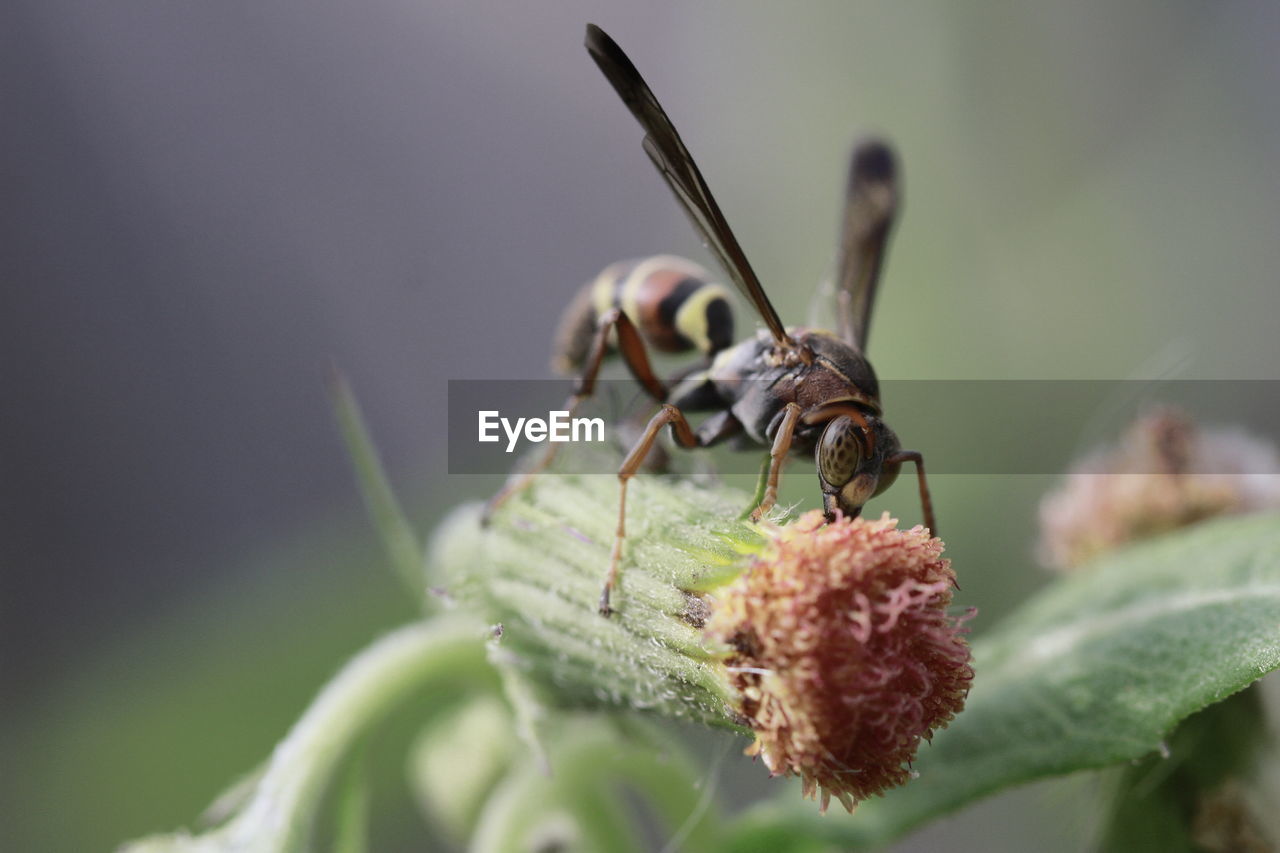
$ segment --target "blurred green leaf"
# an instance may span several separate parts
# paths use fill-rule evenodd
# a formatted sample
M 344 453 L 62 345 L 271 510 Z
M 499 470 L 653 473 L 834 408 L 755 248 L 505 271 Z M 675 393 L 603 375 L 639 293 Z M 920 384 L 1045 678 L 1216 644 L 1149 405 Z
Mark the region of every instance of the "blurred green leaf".
M 408 765 L 409 780 L 421 809 L 457 843 L 463 843 L 471 832 L 486 798 L 516 758 L 520 747 L 511 713 L 501 699 L 492 694 L 482 694 L 472 698 L 434 720 L 419 735 L 410 753 Z
M 369 791 L 367 770 L 362 756 L 357 755 L 342 785 L 335 817 L 335 840 L 332 848 L 334 853 L 369 853 Z
M 880 844 L 926 821 L 1001 789 L 1037 779 L 1134 760 L 1158 749 L 1176 725 L 1191 714 L 1242 689 L 1280 665 L 1280 519 L 1268 516 L 1215 522 L 1119 552 L 1050 587 L 973 646 L 976 677 L 965 711 L 917 757 L 918 779 L 876 801 L 864 803 L 853 817 L 819 817 L 811 807 L 773 802 L 753 810 L 737 828 L 735 850 L 757 849 L 762 837 L 776 838 L 785 850 L 788 836 L 809 836 L 844 845 Z
M 1097 845 L 1099 852 L 1118 853 L 1142 848 L 1193 853 L 1203 848 L 1196 841 L 1196 824 L 1207 803 L 1233 778 L 1237 786 L 1250 776 L 1260 756 L 1265 754 L 1266 714 L 1257 684 L 1190 717 L 1170 736 L 1166 751 L 1125 765 L 1111 778 L 1107 798 L 1110 808 Z M 1241 812 L 1242 826 L 1249 825 Z M 1209 821 L 1222 827 L 1222 821 Z
M 213 828 L 226 822 L 249 803 L 267 768 L 268 763 L 264 762 L 257 767 L 243 775 L 217 796 L 213 802 L 200 816 L 198 824 L 201 828 Z
M 408 588 L 419 600 L 423 600 L 424 587 L 423 549 L 392 488 L 353 392 L 343 376 L 335 370 L 331 375 L 329 385 L 335 414 L 350 456 L 362 495 L 393 568 Z
M 481 814 L 468 848 L 476 853 L 514 853 L 532 850 L 605 850 L 625 853 L 653 848 L 645 841 L 645 826 L 665 843 L 665 850 L 716 850 L 723 830 L 712 788 L 698 794 L 700 775 L 677 740 L 665 731 L 638 721 L 586 715 L 563 717 L 550 740 L 550 773 L 532 756 L 494 790 Z M 648 809 L 633 808 L 642 802 Z

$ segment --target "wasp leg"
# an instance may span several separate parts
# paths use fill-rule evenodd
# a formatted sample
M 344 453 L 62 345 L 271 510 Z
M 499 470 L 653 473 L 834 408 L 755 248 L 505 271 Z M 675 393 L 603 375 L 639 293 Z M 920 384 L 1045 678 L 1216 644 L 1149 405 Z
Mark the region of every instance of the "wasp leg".
M 756 523 L 770 509 L 775 505 L 782 467 L 790 450 L 795 428 L 800 419 L 801 407 L 793 402 L 786 405 L 782 420 L 776 433 L 770 453 L 770 464 L 768 477 L 763 497 L 751 514 L 751 520 Z
M 916 451 L 901 451 L 885 459 L 885 463 L 913 462 L 916 467 L 922 511 L 925 525 L 934 537 L 938 535 L 931 497 L 927 482 L 925 469 L 921 452 Z
M 591 351 L 584 370 L 564 407 L 571 421 L 580 405 L 592 396 L 603 361 L 608 352 L 609 333 L 616 328 L 619 351 L 634 377 L 657 402 L 664 402 L 668 391 L 652 370 L 641 336 L 629 318 L 617 308 L 612 308 L 600 317 Z M 511 478 L 501 490 L 489 500 L 482 516 L 482 523 L 487 524 L 494 512 L 511 497 L 528 487 L 536 476 L 551 465 L 561 445 L 552 441 L 548 446 L 541 459 L 528 470 Z
M 617 474 L 620 484 L 620 498 L 618 522 L 608 570 L 599 601 L 598 609 L 601 615 L 608 617 L 614 612 L 610 604 L 611 593 L 618 579 L 623 543 L 625 537 L 626 499 L 628 482 L 641 467 L 663 427 L 670 425 L 673 434 L 678 444 L 687 449 L 703 446 L 703 442 L 694 432 L 682 412 L 673 405 L 664 403 L 661 410 L 652 417 L 640 439 L 624 460 Z

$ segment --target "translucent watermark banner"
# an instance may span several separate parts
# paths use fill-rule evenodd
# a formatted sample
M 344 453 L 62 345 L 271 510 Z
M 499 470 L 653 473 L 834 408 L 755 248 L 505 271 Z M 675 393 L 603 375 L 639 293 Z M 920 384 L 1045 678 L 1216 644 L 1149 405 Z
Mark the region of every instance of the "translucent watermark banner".
M 882 419 L 896 435 L 902 448 L 922 452 L 930 474 L 1003 475 L 1060 473 L 1090 450 L 1117 445 L 1134 419 L 1158 411 L 1178 411 L 1201 430 L 1252 436 L 1275 445 L 1280 437 L 1280 380 L 883 380 L 879 386 Z M 450 474 L 506 474 L 520 458 L 555 448 L 567 457 L 584 448 L 573 470 L 614 474 L 621 456 L 633 447 L 659 406 L 632 379 L 599 380 L 591 397 L 571 413 L 569 403 L 575 385 L 569 380 L 451 380 L 448 384 L 448 445 Z M 729 426 L 717 446 L 755 452 L 713 454 L 715 469 L 726 474 L 755 474 L 769 447 L 753 439 L 751 423 L 765 423 L 782 408 L 774 388 L 754 380 L 719 384 L 683 410 L 695 430 L 709 418 L 721 416 Z M 825 424 L 802 424 L 793 443 L 798 451 L 811 447 Z M 1276 459 L 1254 453 L 1253 470 L 1203 471 L 1199 473 L 1275 473 Z M 671 442 L 665 432 L 659 444 L 675 455 Z M 1155 460 L 1150 473 L 1162 473 Z

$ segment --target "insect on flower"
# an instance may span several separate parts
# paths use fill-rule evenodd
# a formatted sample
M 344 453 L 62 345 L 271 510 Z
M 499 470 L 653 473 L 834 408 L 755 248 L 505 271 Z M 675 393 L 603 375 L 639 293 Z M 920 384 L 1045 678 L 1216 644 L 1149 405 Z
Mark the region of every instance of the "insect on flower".
M 575 299 L 562 323 L 557 362 L 580 376 L 574 393 L 564 406 L 572 413 L 592 394 L 604 358 L 615 348 L 637 381 L 661 407 L 621 465 L 618 527 L 599 604 L 601 614 L 611 614 L 610 596 L 618 578 L 625 532 L 627 482 L 639 469 L 665 426 L 682 449 L 709 447 L 729 439 L 770 449 L 764 495 L 751 516 L 757 520 L 775 504 L 782 466 L 788 454 L 815 456 L 826 519 L 858 516 L 864 504 L 894 483 L 904 462 L 915 462 L 925 525 L 937 534 L 921 453 L 902 449 L 894 432 L 883 422 L 876 375 L 864 352 L 884 252 L 897 207 L 897 168 L 891 147 L 879 140 L 865 140 L 854 148 L 848 180 L 837 271 L 840 317 L 836 333 L 783 325 L 673 123 L 624 51 L 598 27 L 588 24 L 585 44 L 588 52 L 646 133 L 642 145 L 711 252 L 766 325 L 754 336 L 734 346 L 727 293 L 692 262 L 666 256 L 610 266 Z M 645 346 L 672 352 L 700 350 L 705 365 L 666 384 L 655 375 Z M 489 503 L 491 512 L 551 462 L 553 451 L 528 473 L 510 483 Z M 713 412 L 695 430 L 684 412 Z

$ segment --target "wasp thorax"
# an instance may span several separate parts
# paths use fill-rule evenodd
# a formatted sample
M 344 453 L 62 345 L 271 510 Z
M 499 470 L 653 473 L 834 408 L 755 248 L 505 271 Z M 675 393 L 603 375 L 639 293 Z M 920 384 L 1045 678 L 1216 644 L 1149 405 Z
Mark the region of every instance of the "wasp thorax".
M 863 458 L 864 438 L 862 426 L 846 415 L 831 420 L 823 431 L 816 453 L 816 459 L 820 476 L 829 485 L 839 487 L 849 482 L 853 477 Z

